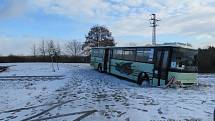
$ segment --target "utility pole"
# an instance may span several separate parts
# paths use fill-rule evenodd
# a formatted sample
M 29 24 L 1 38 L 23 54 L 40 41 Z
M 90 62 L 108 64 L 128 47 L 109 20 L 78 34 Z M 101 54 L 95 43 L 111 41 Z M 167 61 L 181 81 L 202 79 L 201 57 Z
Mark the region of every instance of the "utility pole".
M 149 27 L 152 27 L 152 45 L 156 45 L 156 28 L 158 25 L 157 26 L 157 21 L 161 21 L 160 20 L 156 18 L 156 14 L 151 14 L 152 16 L 151 15 L 150 24 L 153 25 Z

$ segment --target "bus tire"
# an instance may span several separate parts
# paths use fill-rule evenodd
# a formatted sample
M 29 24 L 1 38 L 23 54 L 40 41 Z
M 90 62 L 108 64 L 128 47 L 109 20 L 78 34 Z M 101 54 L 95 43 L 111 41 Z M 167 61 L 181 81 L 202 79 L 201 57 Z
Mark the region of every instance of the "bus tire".
M 145 73 L 140 73 L 138 76 L 137 84 L 140 85 L 142 85 L 143 81 L 148 81 L 149 83 L 149 80 L 148 75 L 144 72 Z
M 102 67 L 100 63 L 98 66 L 98 71 L 101 72 L 102 72 Z

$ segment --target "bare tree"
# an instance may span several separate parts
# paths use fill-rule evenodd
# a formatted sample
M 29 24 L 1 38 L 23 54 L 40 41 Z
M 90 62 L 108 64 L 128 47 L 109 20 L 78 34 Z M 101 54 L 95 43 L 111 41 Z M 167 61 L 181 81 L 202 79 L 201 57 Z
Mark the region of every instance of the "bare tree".
M 42 40 L 39 46 L 38 50 L 40 55 L 44 56 L 45 58 L 46 54 L 45 46 L 45 42 L 46 41 Z
M 32 48 L 33 56 L 36 56 L 36 45 L 34 43 Z
M 81 42 L 78 42 L 77 40 L 73 40 L 66 43 L 66 49 L 67 53 L 71 54 L 69 55 L 77 56 L 81 54 L 82 50 L 82 46 Z
M 55 54 L 57 65 L 58 71 L 59 69 L 59 65 L 58 65 L 60 58 L 61 52 L 61 48 L 59 43 L 58 42 L 56 49 Z
M 58 57 L 59 56 L 61 55 L 61 48 L 59 43 L 58 43 L 55 50 Z
M 47 42 L 47 45 L 46 50 L 49 55 L 51 57 L 52 65 L 52 69 L 54 73 L 55 71 L 54 66 L 53 62 L 54 64 L 54 58 L 56 51 L 55 45 L 53 40 L 51 40 Z
M 56 50 L 55 45 L 53 40 L 51 40 L 47 42 L 46 51 L 47 52 L 49 56 L 54 55 L 54 54 Z

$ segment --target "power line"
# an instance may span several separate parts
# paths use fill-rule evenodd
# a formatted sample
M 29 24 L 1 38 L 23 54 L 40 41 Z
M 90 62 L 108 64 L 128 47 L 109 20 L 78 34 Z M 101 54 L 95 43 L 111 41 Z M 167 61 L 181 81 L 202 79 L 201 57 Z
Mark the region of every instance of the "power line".
M 152 45 L 156 45 L 156 28 L 158 25 L 157 24 L 158 20 L 159 22 L 160 20 L 156 18 L 156 14 L 151 14 L 150 24 L 153 25 L 149 27 L 152 27 Z

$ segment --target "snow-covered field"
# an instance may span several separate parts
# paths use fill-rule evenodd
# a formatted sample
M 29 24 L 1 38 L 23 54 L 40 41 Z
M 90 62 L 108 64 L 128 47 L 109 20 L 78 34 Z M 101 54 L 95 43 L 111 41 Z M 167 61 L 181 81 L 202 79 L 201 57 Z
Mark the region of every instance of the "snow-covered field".
M 208 75 L 199 75 L 199 81 L 200 85 L 194 87 L 173 89 L 175 88 L 144 88 L 132 83 L 118 78 L 114 76 L 98 72 L 92 69 L 89 64 L 59 64 L 60 70 L 56 70 L 56 72 L 52 72 L 51 65 L 50 63 L 14 63 L 10 64 L 0 64 L 1 65 L 17 65 L 11 67 L 7 72 L 0 73 L 0 121 L 15 120 L 13 121 L 28 120 L 35 120 L 40 121 L 45 120 L 56 121 L 65 120 L 72 121 L 70 120 L 97 121 L 131 121 L 170 120 L 194 120 L 213 121 L 213 113 L 215 106 L 215 75 L 212 74 Z M 50 79 L 33 77 L 25 78 L 10 79 L 1 78 L 4 76 L 62 76 L 64 77 Z

